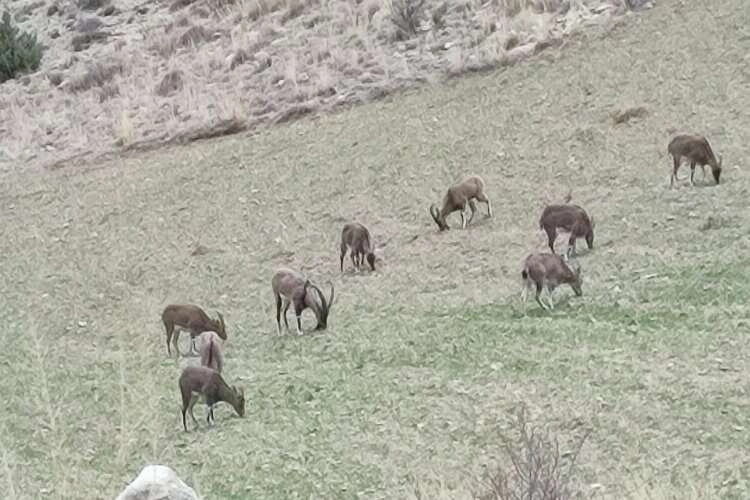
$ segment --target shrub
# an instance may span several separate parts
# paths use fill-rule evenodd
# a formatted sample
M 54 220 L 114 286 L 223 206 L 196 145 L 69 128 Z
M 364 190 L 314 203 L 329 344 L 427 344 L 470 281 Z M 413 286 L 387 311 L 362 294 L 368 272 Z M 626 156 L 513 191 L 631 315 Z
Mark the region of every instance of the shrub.
M 526 408 L 522 407 L 517 414 L 516 428 L 518 432 L 518 440 L 506 439 L 504 447 L 511 466 L 499 468 L 489 476 L 484 492 L 479 496 L 479 500 L 570 500 L 577 497 L 574 485 L 574 470 L 579 453 L 590 432 L 586 431 L 569 453 L 561 453 L 557 439 L 542 431 L 533 428 L 528 421 Z
M 41 61 L 43 47 L 37 42 L 36 35 L 20 31 L 18 27 L 11 24 L 11 15 L 7 11 L 3 13 L 0 25 L 0 83 L 4 82 L 13 78 L 20 72 L 37 69 Z
M 420 23 L 425 14 L 424 7 L 425 0 L 389 0 L 388 5 L 389 7 L 391 20 L 397 29 L 397 37 L 402 40 L 408 39 L 416 35 Z

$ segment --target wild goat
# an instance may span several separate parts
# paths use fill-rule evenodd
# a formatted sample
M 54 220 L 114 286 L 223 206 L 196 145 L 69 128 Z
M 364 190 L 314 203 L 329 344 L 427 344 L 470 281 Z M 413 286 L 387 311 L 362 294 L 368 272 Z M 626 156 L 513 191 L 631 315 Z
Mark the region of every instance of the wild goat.
M 528 255 L 525 260 L 523 269 L 521 273 L 523 284 L 521 299 L 525 303 L 528 297 L 528 290 L 534 285 L 536 289 L 535 300 L 543 309 L 548 310 L 554 308 L 551 292 L 560 284 L 569 284 L 577 297 L 583 295 L 582 288 L 582 278 L 580 266 L 571 264 L 566 257 L 551 253 L 536 253 Z M 545 305 L 540 298 L 543 286 L 547 289 L 549 307 Z
M 311 308 L 317 319 L 316 331 L 326 329 L 329 312 L 334 300 L 334 286 L 330 282 L 331 288 L 330 297 L 327 302 L 322 291 L 302 274 L 287 268 L 280 268 L 274 274 L 272 280 L 272 288 L 276 303 L 276 311 L 278 334 L 281 335 L 281 323 L 280 323 L 282 304 L 283 302 L 283 311 L 284 321 L 287 331 L 289 330 L 287 314 L 290 304 L 293 304 L 297 321 L 297 334 L 302 336 L 301 321 L 301 315 L 304 309 Z
M 722 158 L 720 154 L 717 160 L 709 143 L 705 137 L 701 135 L 690 135 L 684 134 L 675 136 L 668 144 L 668 153 L 672 156 L 673 162 L 672 171 L 670 179 L 670 188 L 673 187 L 674 181 L 678 180 L 677 173 L 683 158 L 689 160 L 691 169 L 690 180 L 690 184 L 694 186 L 694 173 L 696 165 L 700 165 L 705 179 L 705 165 L 709 165 L 716 184 L 719 184 L 722 167 Z
M 560 228 L 570 233 L 567 252 L 566 256 L 570 256 L 575 253 L 576 241 L 579 238 L 585 238 L 588 248 L 593 250 L 594 234 L 594 222 L 593 217 L 590 218 L 584 209 L 578 205 L 564 204 L 553 204 L 545 207 L 539 220 L 539 227 L 547 233 L 549 249 L 554 253 L 554 243 L 557 236 L 557 229 Z
M 171 357 L 170 342 L 174 333 L 173 344 L 179 357 L 180 353 L 178 343 L 179 335 L 181 331 L 189 331 L 191 335 L 191 344 L 189 354 L 195 354 L 195 337 L 205 331 L 213 331 L 217 333 L 222 340 L 226 340 L 225 324 L 222 314 L 217 312 L 218 320 L 211 319 L 200 307 L 193 305 L 172 304 L 165 307 L 161 317 L 166 330 L 166 337 L 168 352 Z
M 480 202 L 486 203 L 488 208 L 488 216 L 492 218 L 492 207 L 491 202 L 484 192 L 484 182 L 480 176 L 472 175 L 465 178 L 459 183 L 455 184 L 449 188 L 443 198 L 442 207 L 439 211 L 433 203 L 430 207 L 430 213 L 433 219 L 441 231 L 449 229 L 446 218 L 450 213 L 460 210 L 463 230 L 471 222 L 477 209 L 474 199 Z M 472 212 L 467 222 L 465 214 L 467 204 Z
M 214 405 L 221 401 L 229 403 L 240 417 L 244 417 L 245 407 L 244 389 L 234 386 L 230 387 L 218 372 L 205 366 L 186 366 L 179 377 L 179 387 L 182 398 L 182 417 L 184 429 L 187 432 L 186 417 L 186 412 L 189 412 L 194 424 L 198 425 L 193 413 L 193 408 L 196 402 L 203 398 L 208 408 L 207 422 L 210 426 L 211 421 L 215 421 L 213 410 Z
M 221 373 L 223 368 L 223 355 L 222 348 L 223 342 L 216 332 L 210 331 L 205 331 L 198 336 L 198 341 L 200 357 L 200 362 L 201 366 L 205 366 L 213 369 L 219 373 Z
M 363 264 L 363 257 L 366 258 L 372 270 L 375 271 L 375 256 L 371 242 L 370 234 L 367 228 L 363 225 L 359 223 L 346 223 L 343 228 L 341 237 L 340 254 L 340 262 L 341 272 L 343 272 L 343 261 L 348 247 L 350 250 L 350 256 L 355 269 L 360 269 Z

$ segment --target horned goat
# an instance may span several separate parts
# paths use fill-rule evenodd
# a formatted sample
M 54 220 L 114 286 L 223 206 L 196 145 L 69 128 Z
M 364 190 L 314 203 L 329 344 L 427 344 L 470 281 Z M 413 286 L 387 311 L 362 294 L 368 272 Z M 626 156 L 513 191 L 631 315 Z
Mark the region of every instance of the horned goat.
M 465 178 L 460 182 L 449 187 L 443 198 L 442 206 L 439 210 L 433 203 L 430 207 L 430 213 L 433 219 L 441 231 L 449 229 L 446 218 L 450 213 L 460 210 L 463 230 L 471 222 L 477 209 L 474 199 L 487 204 L 488 212 L 488 216 L 492 217 L 492 207 L 491 202 L 484 192 L 484 182 L 482 178 L 476 175 L 472 175 Z M 465 214 L 467 204 L 472 212 L 467 221 Z
M 294 310 L 297 321 L 297 334 L 302 336 L 301 315 L 304 309 L 311 308 L 317 319 L 317 325 L 315 330 L 322 330 L 326 329 L 330 309 L 334 301 L 334 286 L 329 281 L 331 288 L 330 297 L 327 301 L 321 290 L 302 274 L 288 268 L 279 268 L 272 277 L 272 289 L 276 304 L 277 333 L 281 336 L 281 314 L 282 306 L 285 326 L 288 332 L 289 328 L 287 314 L 290 304 L 294 304 Z
M 190 332 L 191 338 L 190 354 L 196 353 L 195 342 L 195 337 L 205 331 L 215 331 L 223 341 L 227 338 L 223 316 L 217 312 L 217 319 L 212 319 L 199 307 L 195 305 L 176 304 L 167 305 L 162 314 L 162 320 L 166 330 L 166 338 L 168 353 L 171 357 L 170 342 L 174 333 L 173 344 L 179 357 L 180 354 L 178 343 L 179 335 L 181 331 L 186 331 Z

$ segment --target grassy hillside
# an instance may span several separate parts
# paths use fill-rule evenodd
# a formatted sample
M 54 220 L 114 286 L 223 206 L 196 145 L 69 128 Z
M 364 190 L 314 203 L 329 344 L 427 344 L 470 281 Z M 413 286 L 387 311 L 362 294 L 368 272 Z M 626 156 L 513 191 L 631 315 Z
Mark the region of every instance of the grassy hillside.
M 53 165 L 70 158 L 90 161 L 102 154 L 146 149 L 165 142 L 181 142 L 280 123 L 313 112 L 334 110 L 342 106 L 372 101 L 399 89 L 438 82 L 455 75 L 512 63 L 546 47 L 555 46 L 582 28 L 608 26 L 629 11 L 628 4 L 644 4 L 643 0 L 504 0 L 500 1 L 382 0 L 173 0 L 15 0 L 7 5 L 21 29 L 35 33 L 46 48 L 39 70 L 0 86 L 0 169 Z
M 513 432 L 514 412 L 526 404 L 532 424 L 560 436 L 562 452 L 591 430 L 580 454 L 577 484 L 588 498 L 748 498 L 748 304 L 750 276 L 747 201 L 750 179 L 743 161 L 750 13 L 741 0 L 716 0 L 709 11 L 675 0 L 662 0 L 649 12 L 603 38 L 579 36 L 563 50 L 496 73 L 477 75 L 342 112 L 282 125 L 250 137 L 239 135 L 82 167 L 75 165 L 34 176 L 21 170 L 5 177 L 0 200 L 2 299 L 5 382 L 0 389 L 7 410 L 0 414 L 1 498 L 112 498 L 147 463 L 167 463 L 207 498 L 467 498 L 505 458 L 501 438 Z M 193 302 L 224 313 L 229 331 L 225 377 L 244 387 L 249 403 L 244 420 L 223 405 L 216 410 L 217 426 L 182 432 L 177 378 L 182 365 L 196 360 L 168 360 L 159 315 L 169 302 Z M 567 191 L 596 218 L 595 250 L 581 255 L 585 296 L 577 298 L 565 287 L 555 291 L 559 306 L 550 315 L 519 303 L 521 262 L 528 252 L 546 248 L 536 222 L 545 202 L 562 199 Z M 283 264 L 303 270 L 317 283 L 334 282 L 337 296 L 327 331 L 315 335 L 276 337 L 270 279 L 274 268 Z M 497 214 L 466 229 L 438 233 L 427 211 L 451 182 L 469 172 L 482 174 Z M 724 159 L 723 181 L 669 189 L 668 138 L 677 131 L 704 132 Z M 340 227 L 351 218 L 369 225 L 383 259 L 375 274 L 338 273 Z M 646 111 L 618 125 L 614 115 L 638 107 Z

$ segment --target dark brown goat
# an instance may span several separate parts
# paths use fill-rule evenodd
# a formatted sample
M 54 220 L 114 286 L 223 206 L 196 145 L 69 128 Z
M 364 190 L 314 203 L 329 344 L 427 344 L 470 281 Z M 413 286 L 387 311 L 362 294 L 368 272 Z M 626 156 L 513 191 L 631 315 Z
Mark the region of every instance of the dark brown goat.
M 455 184 L 449 188 L 443 198 L 442 204 L 442 208 L 438 210 L 434 204 L 430 206 L 430 213 L 433 219 L 441 231 L 450 229 L 445 219 L 450 213 L 460 210 L 463 230 L 471 222 L 477 209 L 474 199 L 480 202 L 486 203 L 488 208 L 488 216 L 492 218 L 492 207 L 491 202 L 484 192 L 484 182 L 482 178 L 476 175 L 472 175 L 465 178 L 459 183 Z M 465 214 L 467 204 L 472 212 L 467 221 Z
M 577 297 L 583 295 L 581 270 L 579 266 L 570 264 L 567 258 L 553 253 L 534 253 L 526 257 L 521 275 L 523 283 L 523 288 L 521 297 L 523 302 L 527 301 L 528 291 L 532 286 L 536 288 L 535 299 L 543 309 L 550 309 L 554 308 L 551 294 L 556 287 L 561 284 L 569 284 Z M 549 306 L 545 306 L 540 297 L 543 287 L 547 290 Z
M 364 225 L 355 222 L 345 224 L 342 231 L 340 250 L 340 262 L 341 272 L 343 272 L 343 263 L 347 248 L 350 250 L 350 255 L 354 269 L 360 269 L 363 264 L 363 258 L 365 258 L 374 272 L 375 268 L 375 254 L 371 242 L 370 233 Z
M 166 306 L 162 314 L 162 318 L 166 331 L 166 338 L 169 356 L 171 356 L 170 341 L 174 333 L 173 344 L 176 350 L 178 357 L 180 353 L 178 345 L 179 335 L 181 331 L 190 331 L 191 339 L 190 355 L 196 352 L 194 338 L 205 331 L 215 331 L 223 341 L 227 338 L 223 316 L 217 312 L 218 319 L 212 319 L 199 307 L 195 305 L 175 304 Z
M 556 239 L 558 228 L 570 233 L 567 252 L 567 256 L 575 255 L 576 240 L 579 238 L 585 238 L 588 248 L 593 250 L 594 236 L 594 222 L 593 217 L 590 217 L 583 208 L 577 205 L 569 204 L 553 204 L 545 207 L 539 220 L 539 227 L 546 232 L 548 239 L 548 245 L 553 254 L 554 252 L 554 243 Z
M 334 298 L 334 286 L 330 282 L 331 290 L 330 297 L 327 302 L 322 291 L 302 274 L 287 268 L 280 268 L 275 273 L 272 279 L 272 288 L 275 299 L 278 333 L 281 336 L 281 314 L 282 306 L 285 326 L 288 332 L 289 328 L 287 314 L 290 304 L 294 304 L 298 335 L 302 335 L 301 322 L 301 315 L 304 309 L 309 308 L 313 311 L 317 319 L 317 325 L 315 330 L 324 330 L 327 326 L 327 321 Z
M 222 401 L 230 404 L 238 415 L 243 418 L 245 411 L 245 405 L 244 390 L 234 386 L 230 387 L 218 372 L 210 368 L 202 366 L 186 366 L 179 377 L 178 383 L 182 399 L 182 417 L 184 430 L 187 431 L 186 416 L 188 412 L 196 426 L 198 425 L 193 413 L 193 407 L 198 400 L 203 398 L 208 408 L 207 422 L 209 426 L 214 419 L 213 409 L 214 405 Z
M 696 165 L 700 165 L 705 179 L 705 165 L 709 165 L 716 184 L 719 184 L 720 177 L 722 169 L 722 158 L 719 154 L 718 161 L 707 139 L 701 135 L 694 135 L 682 134 L 674 137 L 668 144 L 668 152 L 672 157 L 672 171 L 670 179 L 670 188 L 673 187 L 674 181 L 678 180 L 677 173 L 683 158 L 689 160 L 691 169 L 690 180 L 690 184 L 694 186 L 694 173 Z

